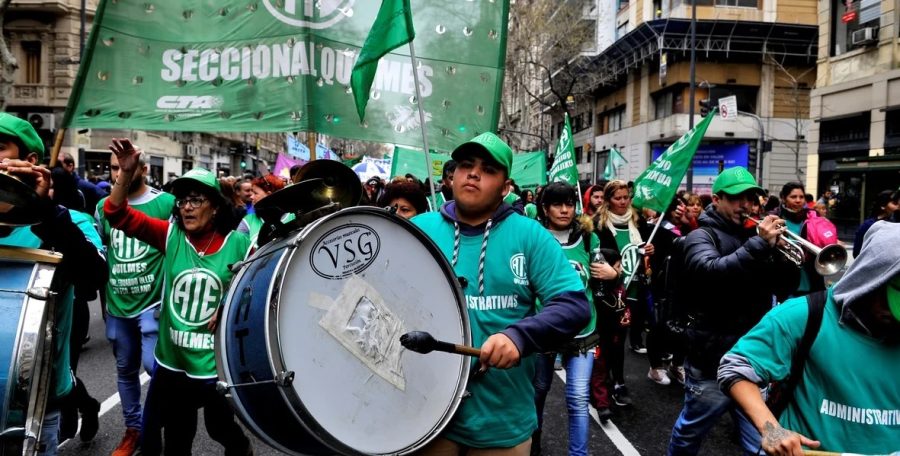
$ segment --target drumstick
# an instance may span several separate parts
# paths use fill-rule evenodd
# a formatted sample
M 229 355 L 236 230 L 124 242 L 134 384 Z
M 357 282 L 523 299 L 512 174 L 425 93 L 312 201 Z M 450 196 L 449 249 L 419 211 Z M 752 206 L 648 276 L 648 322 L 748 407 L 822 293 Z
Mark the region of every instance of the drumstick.
M 403 346 L 408 349 L 419 353 L 426 354 L 432 351 L 438 351 L 476 357 L 480 357 L 481 353 L 480 349 L 464 345 L 453 344 L 448 342 L 436 340 L 430 333 L 422 331 L 413 331 L 402 335 L 399 340 Z

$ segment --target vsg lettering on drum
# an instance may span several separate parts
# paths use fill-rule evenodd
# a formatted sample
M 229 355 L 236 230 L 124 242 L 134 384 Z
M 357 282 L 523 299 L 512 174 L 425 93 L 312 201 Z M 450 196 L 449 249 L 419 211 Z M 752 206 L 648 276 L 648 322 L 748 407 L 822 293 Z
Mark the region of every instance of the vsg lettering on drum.
M 321 277 L 332 280 L 340 280 L 362 272 L 370 266 L 377 257 L 380 250 L 380 237 L 371 227 L 360 224 L 348 224 L 333 229 L 325 234 L 314 244 L 310 257 L 310 263 L 314 271 Z

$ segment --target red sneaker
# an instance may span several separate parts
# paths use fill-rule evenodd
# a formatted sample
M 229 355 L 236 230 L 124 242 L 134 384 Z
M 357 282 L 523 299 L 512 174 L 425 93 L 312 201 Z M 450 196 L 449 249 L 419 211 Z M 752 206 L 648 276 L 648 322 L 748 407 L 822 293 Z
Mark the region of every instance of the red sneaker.
M 127 428 L 123 438 L 112 454 L 112 456 L 132 456 L 138 448 L 140 436 L 140 430 L 133 428 Z

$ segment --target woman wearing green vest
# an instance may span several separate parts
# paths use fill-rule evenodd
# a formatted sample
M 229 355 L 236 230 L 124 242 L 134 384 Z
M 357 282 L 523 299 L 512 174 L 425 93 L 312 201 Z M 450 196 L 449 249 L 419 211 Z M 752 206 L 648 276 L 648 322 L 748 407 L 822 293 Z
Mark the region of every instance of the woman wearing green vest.
M 254 208 L 264 197 L 284 188 L 285 184 L 281 178 L 272 174 L 267 175 L 255 178 L 251 182 L 251 201 Z M 238 232 L 248 234 L 255 244 L 259 232 L 263 225 L 263 221 L 252 209 L 241 221 L 237 228 Z
M 127 191 L 138 164 L 139 151 L 126 139 L 114 139 L 110 148 L 119 159 L 120 173 L 103 208 L 109 224 L 128 235 L 148 243 L 164 254 L 163 304 L 160 315 L 158 340 L 154 355 L 158 365 L 152 378 L 145 406 L 142 451 L 144 455 L 159 455 L 162 450 L 160 429 L 165 428 L 165 454 L 190 455 L 197 422 L 196 409 L 203 408 L 208 435 L 225 447 L 224 455 L 252 455 L 250 442 L 235 422 L 233 413 L 224 396 L 217 393 L 215 386 L 217 375 L 214 354 L 214 332 L 218 307 L 232 277 L 229 265 L 244 259 L 252 243 L 247 235 L 229 230 L 233 225 L 230 203 L 222 196 L 218 181 L 212 172 L 204 169 L 192 169 L 174 182 L 172 188 L 176 201 L 172 222 L 151 218 L 127 205 Z

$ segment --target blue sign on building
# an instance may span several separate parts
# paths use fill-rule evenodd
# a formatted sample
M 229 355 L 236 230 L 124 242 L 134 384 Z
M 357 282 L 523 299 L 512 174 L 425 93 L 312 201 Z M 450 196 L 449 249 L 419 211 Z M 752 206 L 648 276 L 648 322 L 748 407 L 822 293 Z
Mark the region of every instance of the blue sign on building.
M 692 165 L 694 174 L 693 181 L 694 193 L 710 193 L 714 181 L 719 172 L 720 166 L 724 169 L 739 166 L 748 167 L 749 159 L 749 144 L 744 143 L 740 144 L 713 144 L 701 145 L 694 156 Z M 666 150 L 667 146 L 653 146 L 652 151 L 652 160 L 655 160 Z M 680 185 L 682 189 L 686 187 L 686 177 Z

